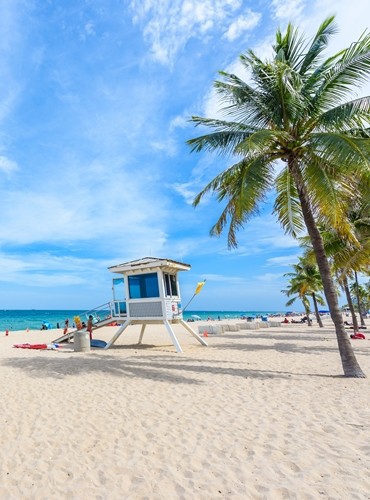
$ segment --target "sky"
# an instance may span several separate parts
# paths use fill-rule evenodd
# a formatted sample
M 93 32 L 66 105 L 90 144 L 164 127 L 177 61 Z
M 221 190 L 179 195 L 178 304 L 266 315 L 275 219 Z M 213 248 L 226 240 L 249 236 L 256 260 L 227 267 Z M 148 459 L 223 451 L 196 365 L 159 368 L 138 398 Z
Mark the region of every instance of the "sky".
M 286 274 L 301 253 L 296 241 L 285 235 L 271 212 L 271 204 L 261 205 L 261 212 L 238 233 L 238 249 L 228 251 L 226 237 L 210 238 L 209 231 L 223 209 L 222 205 L 210 198 L 195 209 L 191 201 L 211 178 L 231 164 L 232 159 L 191 152 L 185 141 L 202 133 L 188 119 L 193 115 L 216 117 L 220 107 L 212 87 L 220 69 L 239 74 L 238 57 L 250 47 L 261 57 L 267 57 L 277 28 L 284 29 L 290 20 L 310 37 L 326 15 L 335 14 L 339 29 L 330 46 L 331 53 L 347 46 L 362 34 L 370 17 L 370 2 L 364 0 L 338 0 L 80 0 L 2 0 L 0 7 L 0 233 L 0 309 L 89 309 L 111 301 L 111 280 L 114 276 L 107 270 L 109 266 L 148 256 L 178 260 L 192 265 L 190 272 L 180 272 L 180 285 L 183 304 L 190 299 L 199 280 L 206 279 L 206 285 L 192 303 L 192 310 L 286 310 L 287 297 L 280 292 L 287 284 Z M 359 93 L 370 95 L 370 86 Z M 294 309 L 303 309 L 298 302 Z

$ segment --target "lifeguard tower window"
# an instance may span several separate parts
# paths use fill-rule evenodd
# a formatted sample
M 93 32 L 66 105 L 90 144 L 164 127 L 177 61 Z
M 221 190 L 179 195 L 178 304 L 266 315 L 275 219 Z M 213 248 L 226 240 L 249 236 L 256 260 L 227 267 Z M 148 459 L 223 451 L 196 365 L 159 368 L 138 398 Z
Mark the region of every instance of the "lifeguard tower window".
M 129 293 L 131 299 L 142 298 L 160 297 L 159 290 L 158 281 L 158 277 L 157 273 L 151 273 L 149 274 L 144 274 L 132 276 L 128 276 Z
M 176 276 L 171 274 L 165 273 L 164 274 L 165 292 L 166 296 L 178 296 L 177 285 Z

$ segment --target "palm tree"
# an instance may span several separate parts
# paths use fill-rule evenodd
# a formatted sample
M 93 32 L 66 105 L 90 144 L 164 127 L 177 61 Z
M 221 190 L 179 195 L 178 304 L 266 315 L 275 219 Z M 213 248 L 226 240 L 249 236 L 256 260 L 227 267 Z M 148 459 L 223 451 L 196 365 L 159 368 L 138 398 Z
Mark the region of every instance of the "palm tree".
M 216 151 L 236 157 L 236 162 L 211 180 L 192 202 L 196 207 L 207 192 L 216 193 L 218 200 L 227 202 L 210 235 L 220 235 L 227 224 L 229 247 L 237 247 L 236 233 L 257 211 L 259 205 L 273 187 L 276 191 L 274 212 L 287 233 L 297 237 L 305 226 L 311 240 L 323 284 L 325 296 L 335 328 L 344 374 L 349 377 L 365 377 L 356 359 L 344 325 L 330 268 L 317 222 L 319 216 L 348 239 L 355 239 L 346 216 L 346 207 L 353 194 L 351 190 L 352 178 L 369 185 L 370 117 L 370 96 L 346 101 L 355 87 L 368 79 L 370 72 L 370 35 L 366 34 L 348 48 L 325 60 L 322 56 L 330 38 L 336 31 L 333 17 L 329 17 L 322 23 L 313 39 L 307 43 L 289 23 L 285 35 L 277 30 L 272 59 L 263 62 L 251 49 L 239 59 L 251 76 L 251 85 L 233 74 L 221 72 L 222 81 L 216 81 L 215 86 L 225 104 L 225 120 L 192 116 L 194 124 L 212 128 L 211 132 L 188 141 L 193 151 Z M 284 167 L 278 171 L 279 161 Z
M 370 264 L 370 201 L 367 186 L 357 185 L 355 190 L 356 196 L 352 200 L 348 208 L 348 220 L 352 225 L 356 239 L 352 241 L 344 238 L 331 227 L 325 226 L 325 222 L 319 226 L 324 245 L 326 255 L 330 257 L 331 264 L 337 280 L 340 286 L 345 292 L 349 309 L 351 313 L 354 330 L 358 331 L 358 323 L 351 293 L 356 297 L 357 304 L 361 303 L 357 290 L 357 272 L 368 272 Z M 311 243 L 308 237 L 300 238 L 301 243 L 306 249 L 305 255 L 310 262 L 314 255 Z M 355 284 L 350 286 L 348 280 L 355 279 Z M 361 311 L 360 316 L 362 326 L 364 326 L 364 321 Z
M 359 316 L 360 316 L 361 326 L 365 326 L 364 315 L 364 309 L 363 302 L 367 294 L 366 295 L 366 290 L 364 286 L 360 285 L 359 286 L 357 272 L 354 273 L 355 277 L 355 281 L 350 287 L 350 291 L 355 295 L 356 299 Z
M 312 326 L 312 322 L 310 318 L 310 305 L 309 300 L 307 296 L 302 289 L 299 283 L 295 282 L 293 278 L 289 282 L 290 286 L 286 289 L 281 291 L 289 297 L 291 297 L 289 301 L 286 302 L 286 306 L 290 306 L 299 298 L 301 301 L 304 308 L 307 319 L 308 326 Z
M 294 289 L 293 291 L 298 293 L 300 297 L 306 297 L 311 296 L 313 302 L 316 319 L 320 327 L 322 328 L 323 324 L 319 313 L 318 304 L 323 305 L 324 301 L 322 297 L 316 293 L 323 289 L 323 286 L 317 265 L 311 264 L 307 257 L 299 257 L 299 262 L 293 266 L 294 271 L 283 275 L 291 277 L 290 282 Z M 310 321 L 307 322 L 310 326 Z M 287 303 L 286 305 L 292 305 Z
M 347 305 L 350 311 L 350 312 L 352 319 L 352 325 L 355 333 L 356 332 L 360 329 L 359 328 L 356 313 L 351 295 L 350 291 L 350 287 L 348 281 L 348 275 L 343 272 L 337 274 L 337 279 L 341 287 L 344 291 L 347 299 Z

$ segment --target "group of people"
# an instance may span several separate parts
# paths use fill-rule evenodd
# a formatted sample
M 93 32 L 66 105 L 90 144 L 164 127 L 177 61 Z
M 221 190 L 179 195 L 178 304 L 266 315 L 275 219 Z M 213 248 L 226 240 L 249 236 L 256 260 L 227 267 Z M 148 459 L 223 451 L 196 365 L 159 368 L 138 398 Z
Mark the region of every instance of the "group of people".
M 305 316 L 298 320 L 293 319 L 292 318 L 290 322 L 286 316 L 282 322 L 283 323 L 301 323 L 306 323 L 308 321 L 308 317 L 306 316 Z
M 86 329 L 86 330 L 89 334 L 90 338 L 90 340 L 92 340 L 93 320 L 93 316 L 91 315 L 89 315 L 88 319 L 87 324 L 84 322 L 81 323 L 81 329 L 87 328 Z M 64 335 L 67 334 L 69 326 L 69 320 L 68 317 L 65 321 L 64 328 L 64 332 L 63 330 Z

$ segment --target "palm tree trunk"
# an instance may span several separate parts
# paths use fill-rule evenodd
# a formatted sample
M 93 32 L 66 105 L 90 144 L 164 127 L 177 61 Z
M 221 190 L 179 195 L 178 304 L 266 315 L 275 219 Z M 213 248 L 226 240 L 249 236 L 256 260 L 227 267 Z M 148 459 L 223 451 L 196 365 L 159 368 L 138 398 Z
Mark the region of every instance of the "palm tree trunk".
M 320 314 L 319 314 L 317 302 L 315 293 L 313 291 L 312 296 L 313 302 L 316 318 L 316 319 L 318 323 L 320 328 L 323 328 L 323 325 Z
M 353 327 L 355 332 L 359 331 L 359 327 L 356 314 L 353 303 L 350 291 L 348 282 L 347 277 L 343 277 L 343 287 L 346 295 L 348 307 L 349 307 L 351 314 Z
M 309 301 L 307 297 L 308 296 L 303 295 L 302 300 L 302 304 L 304 308 L 307 319 L 307 325 L 311 327 L 312 325 L 312 323 L 310 319 L 310 308 Z
M 365 326 L 365 323 L 362 312 L 362 304 L 360 299 L 359 286 L 357 274 L 356 270 L 354 273 L 355 277 L 357 302 L 358 306 L 359 316 L 360 316 L 361 326 Z
M 297 159 L 292 156 L 288 159 L 288 166 L 296 185 L 302 210 L 302 213 L 315 255 L 322 280 L 326 299 L 335 327 L 338 347 L 340 354 L 345 377 L 361 378 L 365 378 L 366 376 L 360 367 L 355 356 L 349 337 L 345 329 L 341 312 L 339 307 L 337 295 L 333 279 L 331 275 L 329 263 L 325 253 L 322 237 L 317 227 L 304 184 L 299 168 Z
M 310 308 L 305 304 L 304 303 L 305 309 L 305 311 L 307 319 L 307 324 L 310 328 L 312 326 L 312 322 L 310 318 Z

